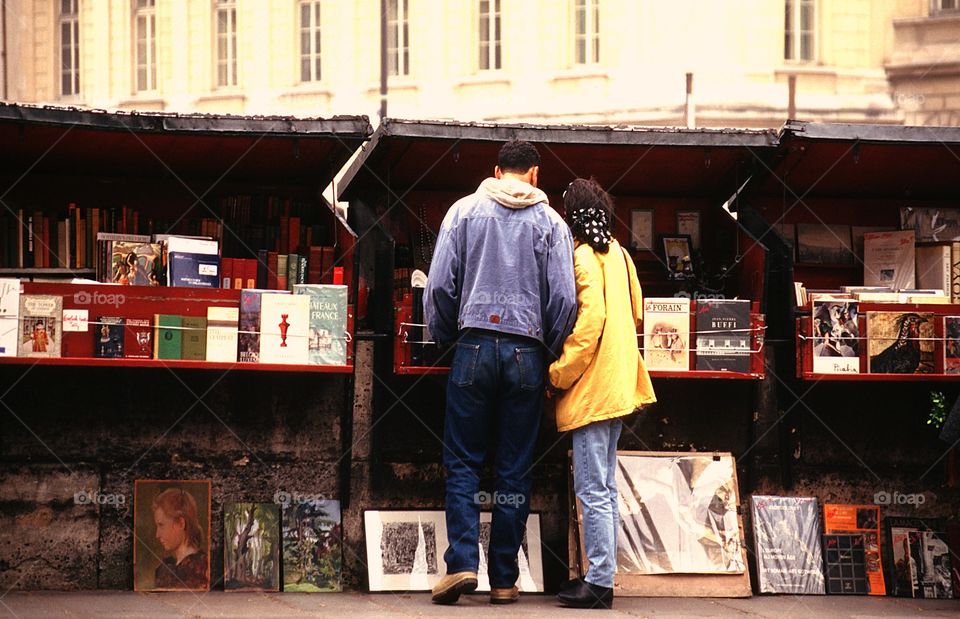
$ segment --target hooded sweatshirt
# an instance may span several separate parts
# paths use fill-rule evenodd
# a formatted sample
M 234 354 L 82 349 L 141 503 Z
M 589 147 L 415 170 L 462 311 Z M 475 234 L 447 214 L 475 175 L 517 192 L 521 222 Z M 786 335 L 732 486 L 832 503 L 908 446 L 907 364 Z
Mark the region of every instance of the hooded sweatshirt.
M 573 241 L 568 226 L 549 205 L 545 193 L 528 183 L 510 178 L 486 178 L 474 193 L 459 200 L 449 209 L 439 231 L 424 298 L 424 308 L 427 325 L 434 339 L 441 344 L 451 344 L 462 329 L 479 328 L 529 337 L 543 343 L 556 359 L 576 318 L 576 292 L 573 268 Z

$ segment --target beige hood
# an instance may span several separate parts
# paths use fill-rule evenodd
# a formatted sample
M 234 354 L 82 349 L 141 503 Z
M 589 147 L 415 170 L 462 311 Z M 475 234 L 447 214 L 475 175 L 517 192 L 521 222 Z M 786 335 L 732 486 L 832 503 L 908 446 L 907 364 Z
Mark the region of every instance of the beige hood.
M 513 179 L 489 177 L 480 184 L 479 191 L 488 195 L 491 199 L 508 208 L 521 209 L 539 203 L 548 203 L 548 199 L 545 193 L 539 189 L 525 182 Z

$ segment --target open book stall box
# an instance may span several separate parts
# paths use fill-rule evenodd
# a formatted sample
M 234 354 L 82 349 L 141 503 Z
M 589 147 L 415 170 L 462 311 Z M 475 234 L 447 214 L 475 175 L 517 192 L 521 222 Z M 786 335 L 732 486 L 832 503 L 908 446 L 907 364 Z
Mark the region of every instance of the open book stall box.
M 17 345 L 4 329 L 0 355 L 5 363 L 32 362 L 61 365 L 130 365 L 201 368 L 352 372 L 352 319 L 358 302 L 355 233 L 319 194 L 371 131 L 366 117 L 319 119 L 130 114 L 0 105 L 0 138 L 7 146 L 0 155 L 12 188 L 5 200 L 12 210 L 0 219 L 0 278 L 5 278 L 4 314 L 19 296 L 17 324 L 32 321 L 29 334 L 18 328 Z M 267 296 L 270 309 L 281 294 L 302 298 L 303 310 L 260 317 L 260 296 Z M 43 297 L 58 298 L 64 318 L 37 316 Z M 261 359 L 260 344 L 271 347 Z M 70 182 L 56 181 L 67 174 Z

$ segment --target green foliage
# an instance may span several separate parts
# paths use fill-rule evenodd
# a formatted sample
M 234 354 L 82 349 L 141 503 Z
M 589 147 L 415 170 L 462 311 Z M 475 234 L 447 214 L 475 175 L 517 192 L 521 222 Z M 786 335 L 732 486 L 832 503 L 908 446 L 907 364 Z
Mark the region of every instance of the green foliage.
M 946 399 L 943 393 L 938 391 L 930 391 L 930 408 L 926 424 L 941 428 L 946 419 L 947 413 L 947 408 Z

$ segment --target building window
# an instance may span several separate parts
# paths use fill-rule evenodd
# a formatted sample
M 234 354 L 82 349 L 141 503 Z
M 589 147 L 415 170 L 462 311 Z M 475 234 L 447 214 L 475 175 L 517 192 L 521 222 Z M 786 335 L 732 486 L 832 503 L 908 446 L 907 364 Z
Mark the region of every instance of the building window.
M 319 81 L 321 77 L 321 2 L 317 0 L 306 0 L 300 2 L 300 52 L 301 82 Z
M 808 62 L 815 60 L 815 0 L 785 0 L 785 19 L 784 58 L 789 61 Z
M 501 35 L 500 0 L 479 0 L 479 62 L 478 66 L 480 70 L 496 70 L 501 69 Z
M 600 39 L 599 14 L 599 0 L 575 0 L 574 7 L 575 64 L 594 64 L 599 62 Z
M 59 17 L 60 49 L 60 94 L 65 97 L 78 95 L 80 86 L 79 57 L 79 29 L 78 0 L 61 0 Z
M 216 18 L 216 37 L 217 59 L 216 66 L 218 87 L 237 86 L 236 22 L 236 0 L 216 0 L 215 8 Z
M 936 14 L 946 12 L 953 12 L 960 11 L 960 0 L 931 0 L 931 14 Z
M 134 35 L 136 47 L 136 91 L 152 91 L 156 89 L 156 15 L 155 0 L 136 0 L 134 16 Z
M 388 74 L 392 76 L 409 75 L 409 51 L 408 0 L 388 0 L 387 17 L 387 38 Z

